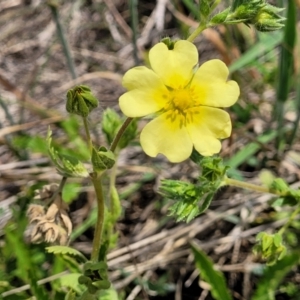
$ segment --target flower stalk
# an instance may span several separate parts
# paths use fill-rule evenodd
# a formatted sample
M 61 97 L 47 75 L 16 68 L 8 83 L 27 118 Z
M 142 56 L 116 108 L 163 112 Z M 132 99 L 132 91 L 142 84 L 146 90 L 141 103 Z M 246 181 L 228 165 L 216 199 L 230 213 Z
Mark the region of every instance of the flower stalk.
M 109 150 L 113 152 L 115 151 L 118 144 L 122 136 L 127 128 L 130 124 L 133 119 L 134 118 L 127 118 L 122 125 L 115 137 L 111 145 Z
M 192 42 L 194 41 L 196 37 L 202 33 L 206 28 L 207 30 L 207 25 L 205 24 L 200 24 L 192 33 L 187 39 L 187 41 Z
M 257 185 L 246 182 L 240 181 L 235 179 L 229 178 L 225 176 L 225 177 L 222 184 L 223 186 L 227 185 L 245 189 L 251 190 L 256 192 L 273 194 L 279 196 L 285 196 L 286 194 L 286 192 L 282 192 L 274 190 L 272 190 L 268 187 Z
M 87 139 L 87 143 L 89 148 L 90 153 L 92 153 L 92 149 L 93 147 L 91 138 L 88 126 L 88 122 L 86 117 L 82 117 L 84 126 Z
M 104 221 L 104 210 L 105 210 L 103 194 L 101 178 L 102 177 L 94 173 L 91 177 L 95 192 L 97 201 L 97 221 L 94 236 L 93 243 L 93 247 L 91 256 L 91 260 L 94 262 L 98 262 L 100 249 L 101 247 L 102 241 L 102 237 Z

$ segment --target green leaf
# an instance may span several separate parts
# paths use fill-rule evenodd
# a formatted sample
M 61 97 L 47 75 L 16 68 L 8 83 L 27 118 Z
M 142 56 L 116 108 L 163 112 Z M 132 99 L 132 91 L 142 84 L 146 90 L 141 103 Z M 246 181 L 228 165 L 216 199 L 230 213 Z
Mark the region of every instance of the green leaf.
M 89 173 L 88 172 L 84 166 L 77 158 L 67 155 L 60 154 L 56 151 L 52 145 L 52 132 L 49 127 L 48 131 L 47 140 L 48 148 L 48 152 L 52 161 L 56 167 L 57 171 L 63 176 L 66 177 L 88 177 Z
M 213 263 L 209 257 L 202 251 L 198 247 L 196 244 L 192 243 L 191 245 L 193 253 L 195 258 L 196 266 L 200 272 L 201 278 L 211 285 L 211 294 L 215 300 L 233 300 L 227 288 L 224 276 L 221 272 L 214 269 Z
M 79 190 L 81 185 L 79 183 L 75 183 L 74 182 L 70 183 L 66 183 L 64 186 L 62 193 L 62 197 L 65 203 L 70 203 L 74 200 L 75 200 L 78 195 Z
M 210 1 L 208 0 L 202 0 L 202 2 L 201 0 L 199 4 L 201 19 L 204 18 L 206 19 L 209 15 L 210 13 Z
M 259 282 L 256 290 L 254 294 L 250 300 L 275 300 L 276 291 L 280 283 L 291 269 L 299 263 L 300 253 L 296 252 L 291 254 L 284 257 L 275 264 L 266 268 L 263 276 Z
M 83 289 L 78 282 L 78 278 L 83 274 L 77 273 L 71 273 L 73 274 L 68 274 L 64 275 L 61 277 L 59 279 L 61 286 L 67 287 L 75 291 L 79 294 L 83 292 Z
M 76 300 L 76 293 L 74 291 L 70 290 L 66 295 L 64 299 L 65 300 Z
M 99 295 L 99 300 L 101 299 L 102 300 L 119 300 L 117 292 L 114 288 L 109 288 L 111 289 L 103 290 L 101 291 Z
M 66 246 L 49 246 L 51 247 L 46 247 L 46 251 L 49 253 L 58 254 L 66 254 L 78 257 L 79 258 L 85 262 L 87 261 L 87 260 L 83 254 L 77 250 L 73 248 Z

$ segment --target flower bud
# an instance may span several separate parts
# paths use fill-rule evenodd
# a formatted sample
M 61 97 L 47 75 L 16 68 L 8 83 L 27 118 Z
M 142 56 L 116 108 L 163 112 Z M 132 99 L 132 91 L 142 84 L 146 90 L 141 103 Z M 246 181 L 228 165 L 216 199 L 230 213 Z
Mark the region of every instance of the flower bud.
M 97 107 L 98 106 L 98 102 L 97 98 L 93 95 L 89 87 L 83 85 L 79 85 L 71 89 L 67 92 L 67 98 L 66 109 L 69 113 L 73 113 L 79 115 L 83 117 L 87 117 L 91 111 Z
M 266 5 L 266 6 L 259 10 L 259 11 L 255 18 L 251 22 L 255 27 L 258 31 L 266 32 L 273 31 L 280 29 L 284 26 L 283 21 L 284 23 L 285 19 L 276 13 L 282 11 L 282 9 L 270 5 Z

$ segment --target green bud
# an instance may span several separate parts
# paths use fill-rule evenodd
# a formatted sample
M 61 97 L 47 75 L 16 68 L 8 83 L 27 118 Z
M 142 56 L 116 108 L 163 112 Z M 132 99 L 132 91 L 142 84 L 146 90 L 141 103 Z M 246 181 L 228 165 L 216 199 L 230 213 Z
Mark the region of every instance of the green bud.
M 98 102 L 97 98 L 93 95 L 89 87 L 83 85 L 79 85 L 71 89 L 67 92 L 67 96 L 66 109 L 69 113 L 73 113 L 79 115 L 83 117 L 87 117 L 91 111 L 97 107 L 98 106 Z
M 100 151 L 97 151 L 94 147 L 92 150 L 92 157 L 91 159 L 94 170 L 99 171 L 104 171 L 104 170 L 112 168 L 112 167 L 115 163 L 115 157 L 112 151 L 108 151 L 106 148 L 102 147 L 101 149 L 100 147 Z
M 254 254 L 259 255 L 264 259 L 266 260 L 267 265 L 271 265 L 276 263 L 276 262 L 284 257 L 286 253 L 286 248 L 283 244 L 282 237 L 279 233 L 271 234 L 269 234 L 265 232 L 262 232 L 257 235 L 256 239 L 257 243 L 254 247 L 253 250 Z
M 213 26 L 214 25 L 216 25 L 221 24 L 225 22 L 229 14 L 230 10 L 230 8 L 228 8 L 223 11 L 219 13 L 212 17 L 212 18 L 209 23 Z
M 266 32 L 278 30 L 284 27 L 284 21 L 287 20 L 276 13 L 282 10 L 282 9 L 274 7 L 270 5 L 268 5 L 261 9 L 253 20 L 251 20 L 251 24 L 253 24 L 258 31 Z
M 247 25 L 253 25 L 259 31 L 265 32 L 277 30 L 283 27 L 284 25 L 285 18 L 281 17 L 278 13 L 284 9 L 273 6 L 269 4 L 264 0 L 251 0 L 247 1 L 243 0 L 236 0 L 233 5 L 231 11 L 227 16 L 223 23 L 228 24 L 234 24 L 243 22 Z M 215 21 L 213 17 L 211 24 L 221 24 L 216 22 L 219 22 L 223 20 L 217 14 Z

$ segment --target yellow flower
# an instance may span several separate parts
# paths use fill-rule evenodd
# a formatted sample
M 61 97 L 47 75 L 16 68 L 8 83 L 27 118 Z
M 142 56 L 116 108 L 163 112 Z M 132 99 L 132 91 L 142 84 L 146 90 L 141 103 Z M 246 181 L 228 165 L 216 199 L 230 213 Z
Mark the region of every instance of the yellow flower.
M 149 156 L 154 157 L 159 153 L 163 154 L 172 162 L 181 162 L 190 156 L 194 147 L 202 156 L 210 156 L 220 151 L 221 147 L 220 139 L 228 138 L 231 133 L 231 121 L 228 113 L 217 107 L 229 107 L 237 101 L 239 94 L 239 87 L 235 81 L 227 81 L 229 71 L 225 64 L 217 59 L 208 61 L 197 69 L 198 52 L 194 44 L 183 40 L 175 42 L 174 48 L 170 50 L 164 43 L 159 43 L 152 48 L 149 53 L 149 58 L 152 69 L 144 67 L 136 67 L 130 70 L 124 75 L 122 84 L 128 91 L 120 97 L 119 102 L 122 112 L 129 117 L 140 117 L 154 114 L 155 118 L 148 123 L 141 132 L 140 140 L 142 148 Z

